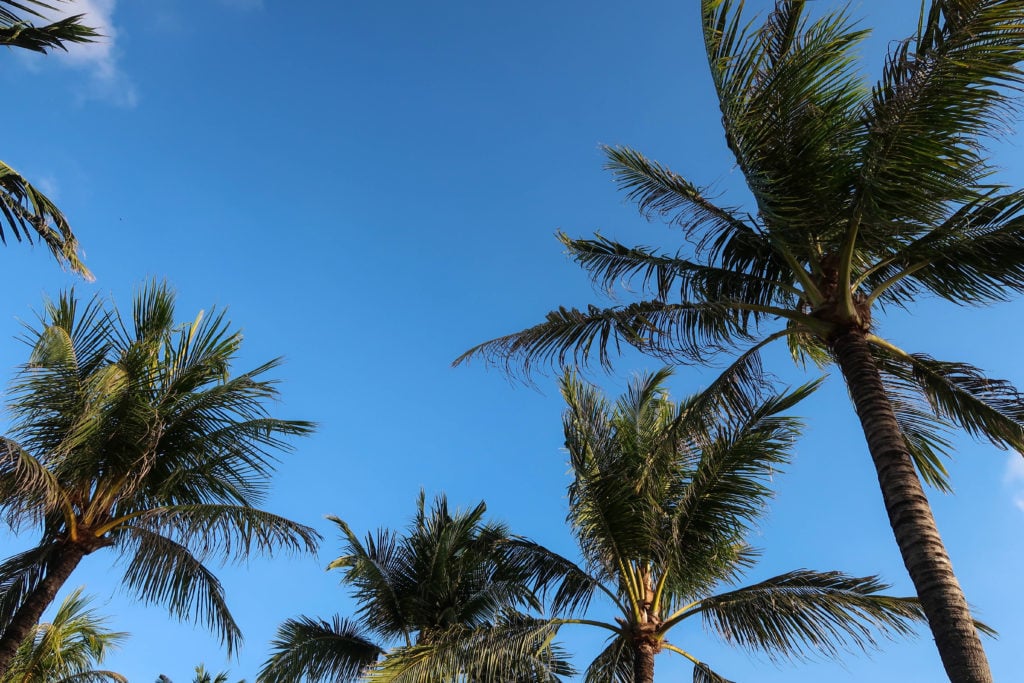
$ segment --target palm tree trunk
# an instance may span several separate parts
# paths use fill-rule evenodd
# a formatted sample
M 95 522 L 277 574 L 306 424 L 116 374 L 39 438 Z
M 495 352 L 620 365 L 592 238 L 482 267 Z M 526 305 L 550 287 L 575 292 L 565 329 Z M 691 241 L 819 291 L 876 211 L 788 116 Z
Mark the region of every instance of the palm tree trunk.
M 640 641 L 635 648 L 634 671 L 633 683 L 654 683 L 654 662 L 656 651 L 656 646 L 648 642 Z
M 904 441 L 864 332 L 854 328 L 832 339 L 831 347 L 846 382 L 860 420 L 876 470 L 886 509 L 898 546 L 927 618 L 947 675 L 953 683 L 992 683 L 992 678 L 987 659 L 962 590 L 954 574 L 952 565 L 939 534 L 926 496 Z
M 75 543 L 66 543 L 47 564 L 46 575 L 34 589 L 29 592 L 0 637 L 0 679 L 5 675 L 19 646 L 39 622 L 45 610 L 52 602 L 60 589 L 89 550 Z

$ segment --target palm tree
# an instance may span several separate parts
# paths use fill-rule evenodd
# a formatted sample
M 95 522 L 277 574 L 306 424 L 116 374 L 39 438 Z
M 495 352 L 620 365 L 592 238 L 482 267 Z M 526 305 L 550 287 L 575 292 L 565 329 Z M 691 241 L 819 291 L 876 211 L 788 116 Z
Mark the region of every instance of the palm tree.
M 91 273 L 78 257 L 79 245 L 65 217 L 53 202 L 7 164 L 0 162 L 0 242 L 6 244 L 8 232 L 18 241 L 24 239 L 32 243 L 34 233 L 63 265 L 91 280 Z M 55 48 L 66 50 L 69 43 L 92 43 L 99 35 L 95 30 L 82 24 L 83 15 L 71 16 L 39 26 L 34 25 L 33 20 L 46 20 L 42 10 L 56 10 L 54 6 L 40 0 L 0 0 L 0 45 L 21 48 L 43 53 Z
M 82 303 L 72 291 L 47 304 L 38 328 L 29 328 L 26 338 L 33 353 L 11 386 L 12 433 L 0 449 L 0 511 L 16 531 L 27 526 L 42 530 L 38 545 L 0 563 L 0 674 L 7 670 L 16 649 L 82 559 L 97 550 L 113 548 L 127 561 L 123 585 L 146 602 L 163 603 L 175 617 L 201 620 L 218 635 L 231 653 L 242 636 L 228 609 L 221 584 L 205 564 L 209 559 L 238 560 L 279 549 L 314 551 L 318 535 L 312 529 L 254 507 L 264 499 L 275 462 L 274 451 L 290 449 L 284 438 L 311 433 L 312 423 L 271 418 L 264 403 L 278 396 L 273 382 L 262 377 L 278 365 L 277 359 L 232 377 L 231 368 L 242 339 L 220 312 L 180 325 L 175 320 L 173 292 L 164 284 L 151 283 L 136 294 L 131 321 L 105 309 L 98 298 Z
M 912 620 L 923 619 L 917 600 L 881 595 L 886 586 L 875 577 L 852 577 L 835 571 L 823 572 L 800 569 L 747 586 L 714 593 L 722 583 L 735 583 L 757 555 L 744 541 L 751 524 L 763 513 L 772 478 L 786 462 L 800 426 L 796 419 L 779 415 L 815 389 L 815 383 L 786 394 L 764 397 L 720 383 L 677 404 L 670 400 L 664 383 L 672 371 L 668 369 L 635 378 L 628 391 L 612 406 L 596 388 L 567 372 L 560 385 L 568 404 L 563 425 L 573 478 L 569 491 L 569 523 L 585 560 L 583 566 L 527 540 L 514 540 L 511 555 L 541 586 L 553 588 L 552 610 L 558 615 L 585 612 L 596 594 L 611 604 L 615 619 L 558 618 L 554 625 L 581 624 L 605 630 L 610 641 L 585 672 L 587 682 L 652 683 L 656 655 L 663 651 L 675 652 L 694 663 L 694 681 L 726 681 L 686 648 L 668 640 L 669 633 L 683 621 L 698 618 L 727 642 L 777 658 L 799 659 L 816 652 L 833 658 L 848 644 L 864 648 L 875 645 L 874 630 L 888 636 L 909 634 Z
M 592 239 L 561 238 L 575 260 L 603 287 L 640 279 L 651 296 L 646 300 L 611 308 L 558 309 L 533 328 L 479 345 L 455 362 L 474 356 L 527 372 L 534 363 L 598 360 L 606 366 L 621 343 L 678 363 L 704 362 L 722 352 L 742 350 L 731 371 L 749 379 L 760 370 L 759 351 L 772 341 L 785 340 L 797 362 L 839 366 L 862 425 L 897 544 L 924 609 L 946 671 L 953 681 L 991 682 L 988 663 L 969 610 L 936 527 L 921 480 L 948 489 L 942 458 L 948 449 L 945 432 L 953 424 L 995 444 L 1024 452 L 1024 400 L 1009 382 L 986 377 L 979 368 L 907 351 L 881 336 L 874 317 L 882 307 L 908 308 L 916 296 L 929 293 L 965 306 L 1005 300 L 1024 286 L 1024 192 L 993 184 L 983 141 L 1001 130 L 1011 103 L 1006 90 L 1024 83 L 1018 64 L 1024 56 L 1024 4 L 1018 0 L 932 0 L 923 8 L 918 33 L 891 47 L 880 82 L 869 89 L 855 70 L 855 48 L 867 32 L 854 27 L 844 11 L 807 19 L 803 0 L 779 0 L 762 25 L 747 24 L 733 0 L 702 0 L 703 33 L 727 142 L 753 198 L 748 210 L 714 203 L 700 187 L 628 147 L 606 148 L 609 169 L 643 214 L 680 227 L 692 248 L 672 254 L 620 244 L 599 235 Z
M 98 615 L 88 604 L 89 598 L 82 595 L 82 588 L 77 588 L 63 600 L 51 622 L 38 624 L 19 647 L 6 674 L 0 677 L 0 683 L 127 683 L 127 679 L 118 673 L 94 668 L 116 647 L 128 637 L 126 633 L 109 631 L 106 627 L 107 619 Z
M 571 672 L 558 649 L 549 644 L 551 629 L 546 622 L 515 612 L 518 607 L 539 607 L 520 570 L 510 564 L 501 547 L 510 537 L 506 525 L 484 521 L 485 506 L 483 501 L 471 510 L 450 512 L 445 496 L 439 496 L 428 511 L 421 491 L 413 523 L 404 535 L 384 528 L 361 541 L 342 519 L 330 518 L 341 530 L 345 553 L 327 567 L 345 571 L 343 583 L 351 587 L 359 606 L 356 620 L 335 616 L 330 621 L 303 616 L 283 622 L 272 645 L 273 651 L 257 678 L 264 683 L 293 683 L 297 681 L 412 681 L 497 680 L 546 683 Z M 515 649 L 506 645 L 510 638 L 518 645 Z

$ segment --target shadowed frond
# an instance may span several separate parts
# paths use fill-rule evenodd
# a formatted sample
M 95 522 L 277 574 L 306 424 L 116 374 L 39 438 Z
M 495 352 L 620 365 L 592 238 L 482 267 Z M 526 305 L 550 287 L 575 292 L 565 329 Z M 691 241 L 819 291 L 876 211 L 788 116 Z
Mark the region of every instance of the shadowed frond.
M 29 595 L 43 577 L 47 564 L 57 549 L 57 543 L 45 542 L 40 545 L 12 556 L 0 562 L 0 625 L 8 625 L 26 597 Z
M 615 594 L 607 590 L 601 582 L 590 575 L 572 561 L 528 539 L 516 537 L 503 544 L 502 549 L 507 555 L 511 564 L 519 568 L 525 578 L 548 598 L 549 610 L 553 615 L 566 616 L 586 611 L 595 592 L 602 591 L 615 603 L 619 602 Z
M 797 570 L 767 580 L 755 585 L 701 600 L 690 614 L 701 612 L 707 627 L 727 640 L 749 649 L 762 651 L 772 658 L 805 659 L 814 652 L 833 658 L 843 649 L 852 646 L 863 650 L 877 647 L 875 633 L 888 637 L 905 636 L 913 633 L 913 622 L 923 620 L 923 613 L 916 599 L 891 597 L 880 595 L 888 586 L 874 577 L 853 577 L 837 572 L 820 572 Z
M 3 0 L 0 4 L 0 45 L 22 48 L 42 53 L 54 48 L 67 50 L 67 43 L 89 43 L 102 36 L 94 29 L 82 24 L 85 15 L 75 15 L 41 25 L 36 25 L 36 20 L 45 20 L 44 11 L 58 9 L 49 2 L 61 3 L 65 0 L 50 0 L 46 2 L 38 0 Z
M 612 637 L 604 649 L 598 654 L 587 668 L 584 679 L 585 683 L 634 683 L 634 652 L 627 639 L 622 636 L 617 635 Z
M 366 635 L 357 623 L 335 615 L 331 621 L 311 619 L 307 617 L 286 620 L 279 628 L 271 646 L 272 654 L 263 665 L 257 680 L 261 683 L 295 683 L 300 680 L 315 681 L 357 681 L 384 651 Z
M 595 354 L 602 367 L 609 367 L 611 362 L 610 351 L 620 352 L 624 344 L 657 355 L 666 355 L 692 362 L 698 362 L 746 338 L 742 315 L 726 306 L 715 303 L 693 304 L 671 304 L 651 301 L 604 309 L 592 306 L 585 310 L 561 308 L 548 314 L 546 322 L 515 334 L 495 339 L 470 349 L 455 360 L 452 365 L 458 365 L 475 357 L 482 357 L 487 364 L 503 366 L 510 374 L 517 370 L 525 376 L 538 364 L 563 367 L 569 364 L 587 365 Z
M 734 683 L 717 674 L 706 664 L 702 662 L 694 664 L 693 673 L 693 683 Z
M 1024 396 L 1006 380 L 988 378 L 977 368 L 965 363 L 940 361 L 923 354 L 910 354 L 888 345 L 878 353 L 882 358 L 884 371 L 916 386 L 923 394 L 938 418 L 956 423 L 975 438 L 987 440 L 1001 448 L 1011 448 L 1024 454 Z

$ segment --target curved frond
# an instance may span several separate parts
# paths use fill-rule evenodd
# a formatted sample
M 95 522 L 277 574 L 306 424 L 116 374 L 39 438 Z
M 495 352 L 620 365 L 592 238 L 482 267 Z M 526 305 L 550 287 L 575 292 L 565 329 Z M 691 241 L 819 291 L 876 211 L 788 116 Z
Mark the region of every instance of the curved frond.
M 16 171 L 0 161 L 0 241 L 6 245 L 8 234 L 20 243 L 23 239 L 31 243 L 35 237 L 45 244 L 58 262 L 89 280 L 93 279 L 92 274 L 79 257 L 80 247 L 66 219 L 57 206 Z M 44 45 L 41 34 L 28 34 L 15 28 L 3 28 L 0 15 L 0 45 L 5 41 L 21 41 L 25 47 L 30 44 Z M 81 17 L 74 17 L 59 23 L 66 24 Z
M 122 552 L 130 557 L 124 579 L 125 588 L 135 593 L 143 602 L 163 604 L 176 618 L 200 620 L 217 635 L 230 654 L 237 650 L 242 640 L 242 635 L 227 606 L 222 585 L 215 575 L 183 546 L 169 539 L 144 529 L 128 526 L 121 529 L 119 536 Z
M 694 665 L 693 674 L 693 683 L 734 683 L 714 672 L 706 663 L 700 662 Z
M 376 661 L 384 651 L 370 639 L 356 623 L 336 615 L 330 622 L 304 617 L 286 620 L 279 628 L 271 645 L 272 654 L 263 665 L 258 676 L 259 683 L 285 683 L 329 681 L 334 682 L 357 681 Z
M 59 549 L 59 544 L 52 542 L 44 542 L 38 546 L 14 555 L 0 562 L 0 625 L 8 624 L 25 599 L 36 587 L 43 578 L 48 562 L 55 551 Z
M 966 363 L 940 361 L 923 354 L 909 354 L 886 344 L 878 353 L 882 356 L 884 371 L 920 389 L 937 417 L 957 424 L 975 438 L 984 439 L 1001 448 L 1011 448 L 1024 454 L 1024 396 L 1007 380 L 987 378 L 981 370 Z
M 45 18 L 41 11 L 56 9 L 49 2 L 60 2 L 63 0 L 4 0 L 0 5 L 0 45 L 25 49 L 43 53 L 54 48 L 67 50 L 67 43 L 90 43 L 100 36 L 95 29 L 82 24 L 85 15 L 75 15 L 38 26 L 33 22 Z M 20 16 L 17 11 L 23 12 Z
M 635 651 L 628 639 L 622 636 L 613 636 L 608 644 L 594 659 L 586 670 L 584 679 L 585 683 L 634 683 L 634 671 Z
M 743 315 L 725 305 L 714 303 L 667 303 L 648 301 L 604 309 L 589 305 L 586 311 L 563 308 L 550 312 L 545 322 L 520 332 L 483 343 L 463 353 L 452 364 L 459 365 L 474 357 L 482 357 L 487 364 L 503 366 L 511 374 L 517 369 L 527 376 L 537 364 L 563 367 L 570 364 L 587 366 L 595 355 L 602 367 L 610 367 L 612 352 L 620 352 L 624 344 L 658 356 L 672 357 L 687 362 L 700 362 L 716 352 L 748 339 Z
M 540 591 L 551 594 L 549 605 L 552 615 L 570 615 L 586 611 L 595 592 L 600 590 L 610 597 L 613 602 L 619 603 L 617 596 L 607 590 L 598 579 L 594 578 L 572 561 L 536 543 L 521 537 L 516 537 L 503 544 L 502 549 L 512 565 L 519 568 L 525 578 Z
M 1003 127 L 1011 107 L 1009 90 L 1024 84 L 1024 77 L 1018 65 L 1024 58 L 1024 28 L 1019 17 L 1024 6 L 1019 1 L 966 0 L 962 2 L 923 2 L 919 34 L 897 44 L 889 53 L 881 80 L 875 87 L 863 120 L 862 172 L 856 182 L 856 211 L 866 226 L 893 229 L 892 221 L 908 221 L 917 225 L 931 225 L 941 220 L 948 202 L 967 199 L 965 191 L 990 172 L 984 157 L 981 138 Z
M 298 553 L 315 553 L 321 536 L 313 529 L 279 516 L 250 507 L 222 505 L 183 505 L 151 510 L 131 519 L 130 523 L 133 528 L 144 528 L 151 533 L 166 537 L 187 548 L 193 556 L 203 561 L 213 556 L 226 560 L 244 561 L 255 553 L 271 556 L 278 549 Z
M 889 587 L 874 577 L 853 577 L 837 572 L 818 572 L 798 569 L 751 586 L 701 600 L 687 616 L 700 612 L 708 628 L 728 641 L 749 649 L 762 651 L 772 658 L 804 659 L 814 652 L 836 658 L 842 649 L 853 647 L 864 650 L 877 647 L 876 634 L 886 637 L 905 636 L 913 633 L 913 623 L 925 621 L 917 599 L 889 597 L 879 594 Z

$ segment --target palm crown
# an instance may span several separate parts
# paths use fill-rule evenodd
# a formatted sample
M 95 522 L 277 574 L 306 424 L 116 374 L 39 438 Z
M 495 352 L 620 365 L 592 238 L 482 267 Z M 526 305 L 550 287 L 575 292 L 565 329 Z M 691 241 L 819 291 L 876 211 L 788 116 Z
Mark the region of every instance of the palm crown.
M 798 659 L 815 652 L 835 657 L 843 645 L 874 646 L 873 628 L 890 635 L 905 634 L 921 615 L 917 601 L 880 595 L 887 586 L 874 577 L 851 577 L 838 572 L 794 571 L 745 587 L 715 594 L 722 583 L 734 583 L 757 555 L 744 540 L 771 495 L 770 480 L 788 460 L 790 449 L 799 432 L 799 421 L 780 414 L 813 390 L 810 384 L 788 394 L 760 398 L 725 381 L 677 404 L 669 399 L 665 385 L 670 369 L 636 378 L 626 394 L 611 405 L 597 389 L 568 374 L 562 379 L 562 392 L 568 404 L 564 424 L 573 480 L 569 490 L 569 521 L 585 562 L 582 567 L 527 540 L 515 542 L 517 558 L 540 585 L 552 589 L 552 611 L 563 614 L 585 611 L 594 595 L 602 595 L 615 606 L 613 621 L 567 618 L 555 619 L 555 624 L 585 624 L 609 631 L 609 643 L 587 670 L 586 681 L 653 682 L 655 654 L 667 649 L 693 661 L 695 681 L 724 680 L 688 649 L 667 640 L 671 630 L 686 619 L 701 618 L 709 629 L 729 642 L 776 657 Z
M 0 564 L 0 624 L 5 625 L 0 646 L 21 639 L 84 555 L 109 546 L 118 551 L 126 563 L 124 585 L 145 601 L 162 603 L 177 617 L 200 619 L 216 632 L 231 652 L 242 636 L 228 609 L 220 583 L 204 563 L 212 558 L 241 560 L 256 552 L 268 553 L 277 548 L 313 551 L 318 536 L 312 529 L 256 508 L 265 496 L 277 451 L 289 449 L 286 437 L 310 433 L 312 423 L 272 418 L 263 404 L 277 395 L 273 383 L 261 377 L 278 365 L 276 360 L 235 376 L 230 373 L 242 336 L 230 330 L 222 313 L 179 325 L 174 318 L 174 295 L 165 285 L 153 283 L 138 293 L 130 322 L 105 309 L 97 298 L 83 303 L 72 292 L 47 305 L 39 328 L 30 328 L 26 337 L 33 354 L 11 387 L 12 432 L 0 455 L 0 508 L 12 528 L 33 527 L 42 530 L 38 545 Z
M 505 524 L 484 521 L 486 507 L 482 502 L 468 511 L 450 511 L 445 496 L 439 496 L 428 511 L 422 491 L 412 523 L 404 535 L 383 528 L 361 540 L 342 519 L 331 517 L 342 533 L 344 553 L 327 567 L 344 571 L 343 583 L 351 588 L 359 607 L 354 620 L 335 616 L 332 621 L 302 617 L 283 623 L 273 644 L 274 651 L 258 678 L 265 683 L 357 680 L 413 682 L 506 680 L 527 683 L 548 683 L 571 671 L 558 648 L 550 644 L 552 629 L 546 622 L 516 611 L 524 607 L 540 607 L 521 568 L 508 557 L 504 549 L 511 536 Z
M 479 355 L 515 371 L 540 362 L 610 362 L 610 352 L 623 343 L 677 363 L 703 362 L 723 351 L 742 350 L 733 368 L 753 380 L 760 371 L 759 352 L 767 343 L 785 339 L 796 361 L 839 365 L 862 423 L 899 546 L 928 616 L 947 670 L 955 680 L 991 681 L 984 654 L 914 470 L 929 483 L 948 489 L 942 456 L 948 449 L 945 432 L 952 423 L 999 446 L 1024 451 L 1024 402 L 1015 387 L 966 363 L 942 361 L 905 350 L 880 336 L 874 318 L 880 308 L 907 307 L 916 295 L 933 294 L 956 303 L 977 305 L 1004 300 L 1024 288 L 1024 192 L 995 184 L 983 142 L 1005 128 L 1011 108 L 1008 90 L 1024 83 L 1019 64 L 1024 56 L 1024 3 L 1019 0 L 935 0 L 923 5 L 918 32 L 889 50 L 881 79 L 870 89 L 856 71 L 855 47 L 865 35 L 842 10 L 809 20 L 802 0 L 779 0 L 762 24 L 747 23 L 732 0 L 702 1 L 704 39 L 727 142 L 751 192 L 751 203 L 745 208 L 714 203 L 700 187 L 628 147 L 606 147 L 609 169 L 643 214 L 678 226 L 694 248 L 672 254 L 604 239 L 575 239 L 560 235 L 570 254 L 604 288 L 632 279 L 641 280 L 652 297 L 625 306 L 553 310 L 543 324 L 474 347 L 455 362 Z

